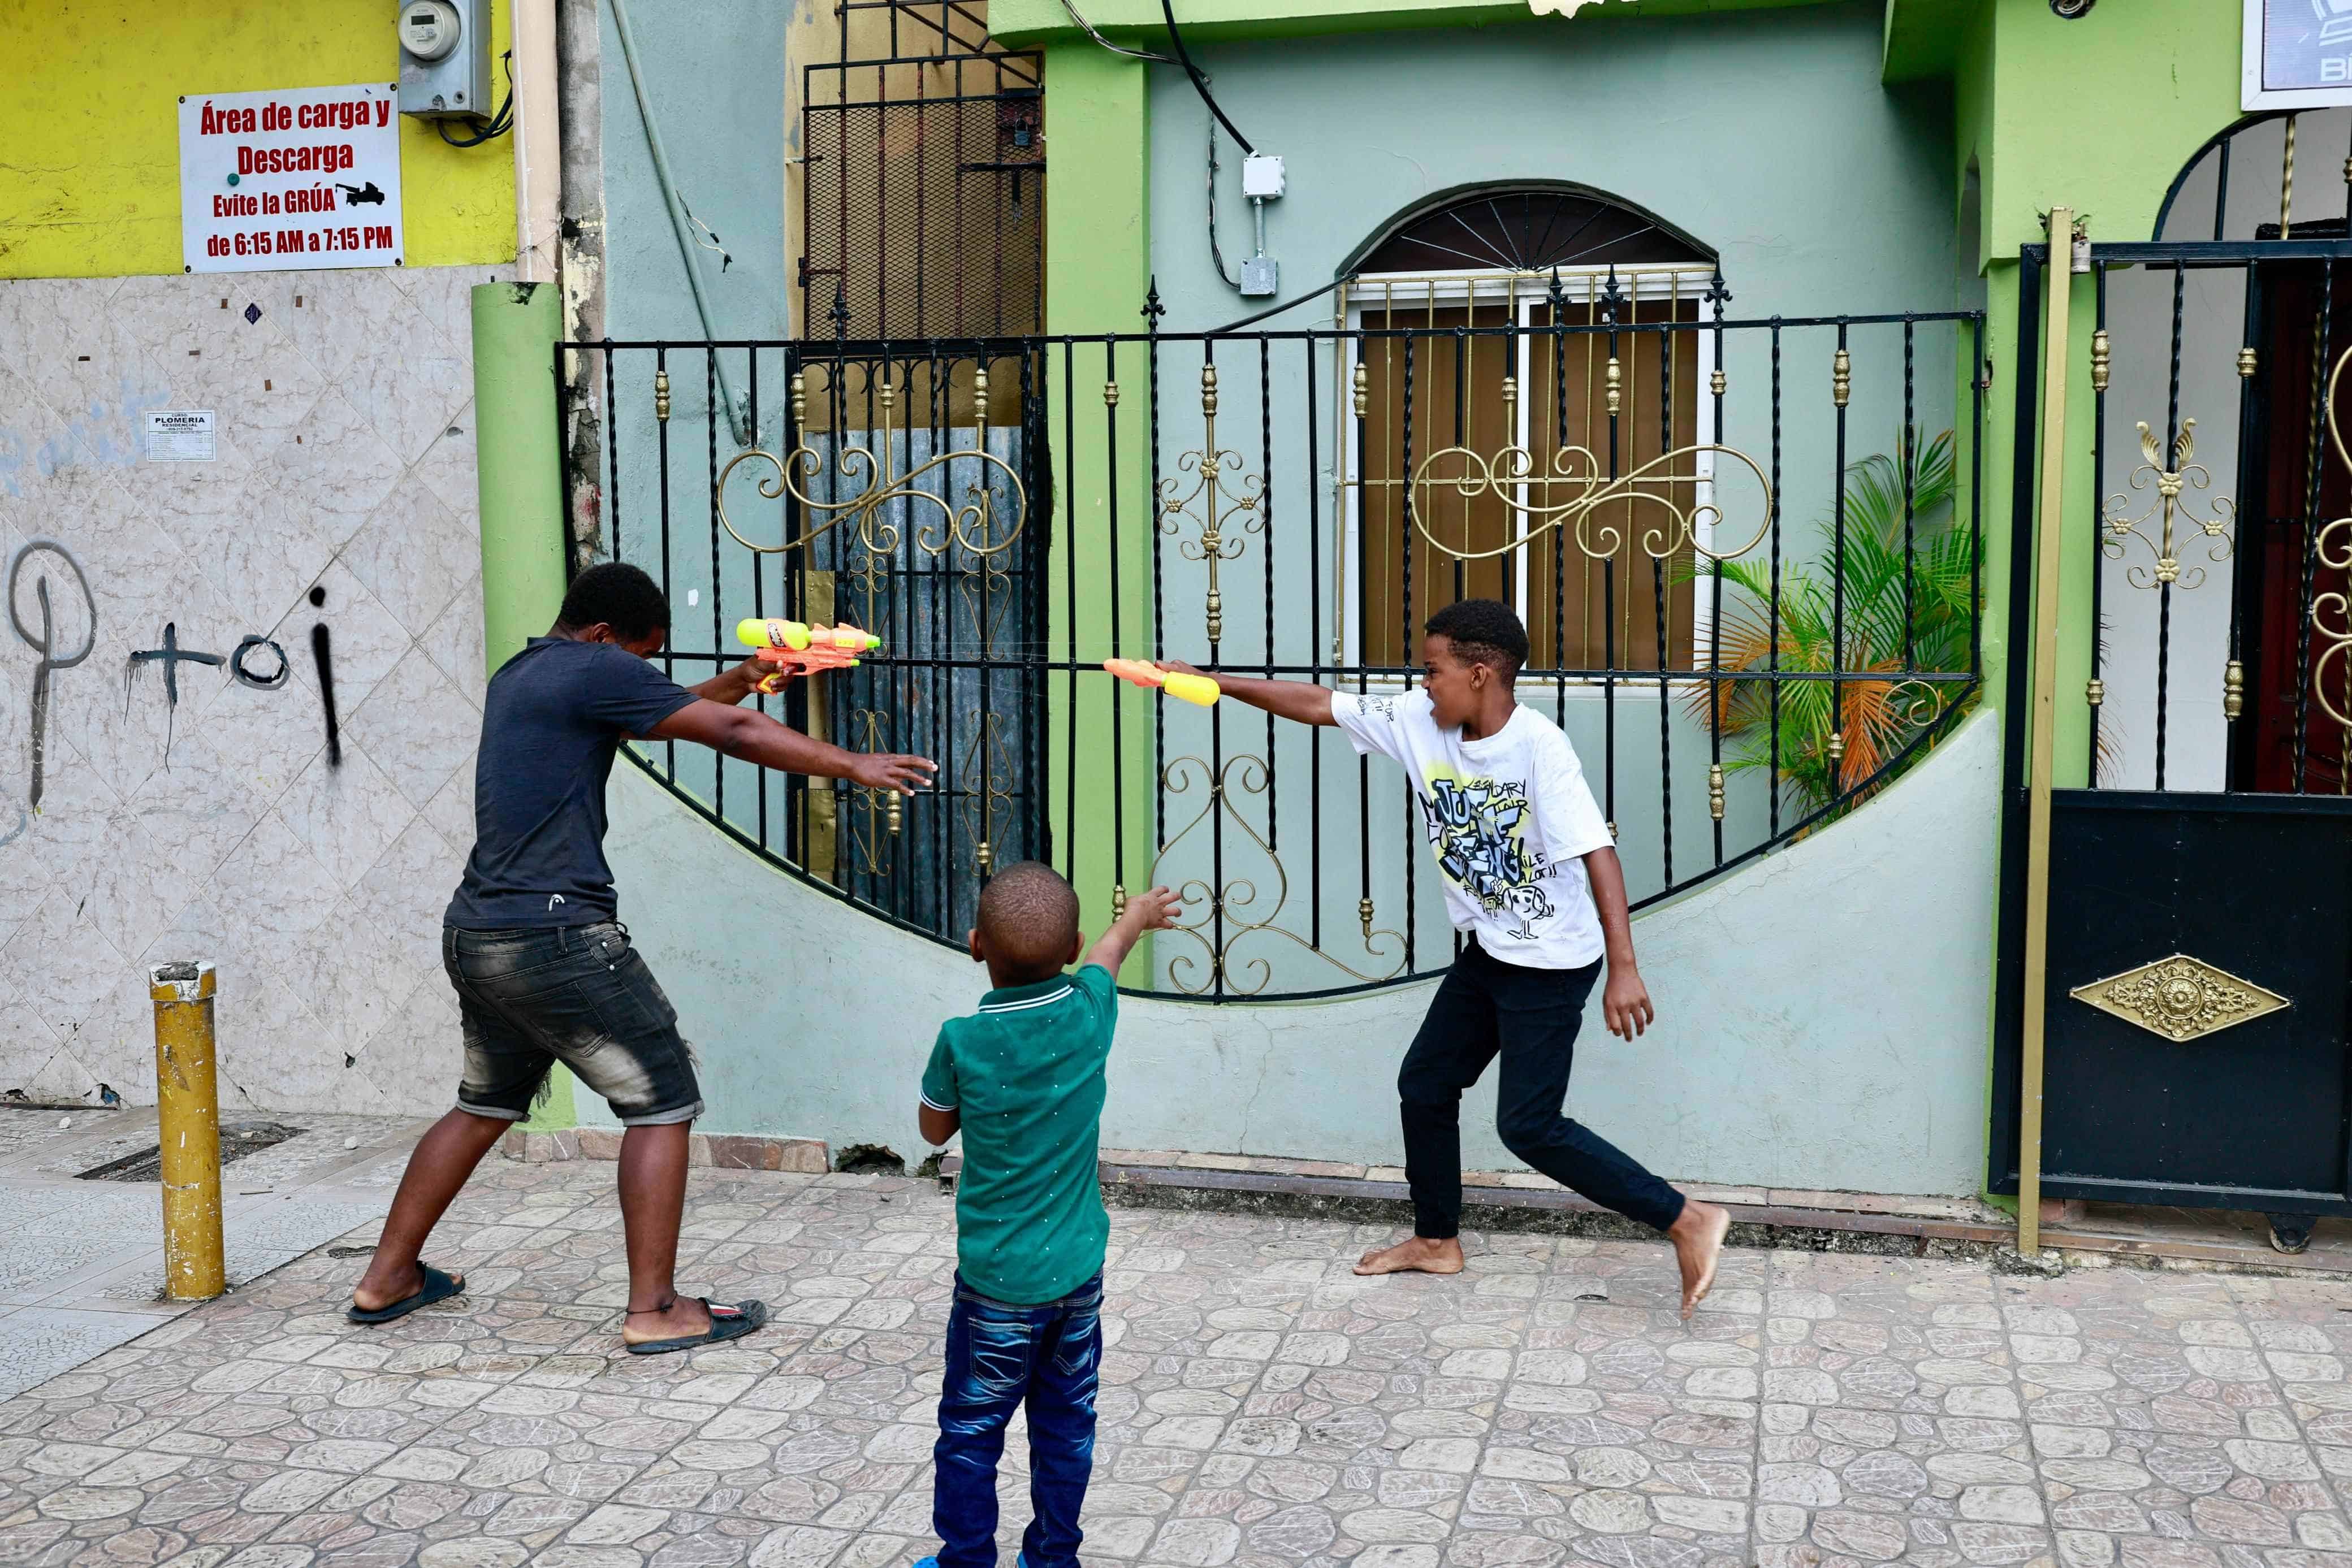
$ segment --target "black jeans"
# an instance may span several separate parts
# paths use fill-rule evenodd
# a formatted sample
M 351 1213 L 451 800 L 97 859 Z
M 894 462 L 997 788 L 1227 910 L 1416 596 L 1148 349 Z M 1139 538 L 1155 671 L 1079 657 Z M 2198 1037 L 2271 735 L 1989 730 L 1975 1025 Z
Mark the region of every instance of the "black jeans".
M 1489 1061 L 1501 1055 L 1497 1127 L 1507 1149 L 1536 1170 L 1609 1208 L 1664 1231 L 1681 1216 L 1684 1196 L 1612 1145 L 1562 1113 L 1582 1010 L 1603 966 L 1600 961 L 1575 970 L 1537 969 L 1508 964 L 1486 953 L 1472 938 L 1443 981 L 1402 1066 L 1398 1081 L 1408 1175 L 1418 1237 L 1443 1239 L 1457 1236 L 1462 1205 L 1459 1107 L 1462 1092 L 1480 1080 Z

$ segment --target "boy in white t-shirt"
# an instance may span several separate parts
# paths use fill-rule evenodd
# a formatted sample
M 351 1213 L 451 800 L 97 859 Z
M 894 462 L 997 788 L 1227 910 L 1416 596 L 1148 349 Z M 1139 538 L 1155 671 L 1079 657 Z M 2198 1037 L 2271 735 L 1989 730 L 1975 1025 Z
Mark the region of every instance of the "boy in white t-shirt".
M 1529 647 L 1518 616 L 1498 601 L 1471 599 L 1443 608 L 1425 623 L 1423 685 L 1395 695 L 1358 695 L 1313 685 L 1216 674 L 1224 695 L 1286 719 L 1345 728 L 1360 753 L 1380 752 L 1407 768 L 1441 873 L 1452 925 L 1467 938 L 1408 1051 L 1398 1078 L 1408 1179 L 1416 1213 L 1413 1237 L 1360 1259 L 1356 1273 L 1462 1270 L 1459 1099 L 1499 1054 L 1498 1130 L 1507 1148 L 1528 1165 L 1599 1203 L 1664 1231 L 1677 1249 L 1685 1318 L 1709 1290 L 1730 1218 L 1723 1208 L 1683 1195 L 1561 1111 L 1583 1007 L 1607 960 L 1603 1013 L 1611 1032 L 1632 1040 L 1655 1016 L 1634 962 L 1627 896 L 1614 843 L 1567 738 L 1550 720 L 1517 704 L 1512 685 Z

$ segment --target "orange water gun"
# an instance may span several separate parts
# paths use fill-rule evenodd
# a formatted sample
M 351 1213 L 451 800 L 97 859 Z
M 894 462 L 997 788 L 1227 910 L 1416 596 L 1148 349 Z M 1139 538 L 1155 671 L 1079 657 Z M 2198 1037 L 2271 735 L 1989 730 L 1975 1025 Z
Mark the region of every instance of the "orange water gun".
M 1168 695 L 1204 707 L 1215 705 L 1222 694 L 1217 682 L 1209 676 L 1164 671 L 1146 661 L 1114 658 L 1104 661 L 1103 667 L 1109 673 L 1137 686 L 1160 689 Z
M 737 639 L 755 651 L 755 658 L 775 668 L 759 681 L 758 690 L 770 695 L 781 690 L 793 675 L 856 666 L 860 655 L 881 648 L 881 639 L 845 622 L 831 627 L 778 619 L 747 619 L 738 622 Z

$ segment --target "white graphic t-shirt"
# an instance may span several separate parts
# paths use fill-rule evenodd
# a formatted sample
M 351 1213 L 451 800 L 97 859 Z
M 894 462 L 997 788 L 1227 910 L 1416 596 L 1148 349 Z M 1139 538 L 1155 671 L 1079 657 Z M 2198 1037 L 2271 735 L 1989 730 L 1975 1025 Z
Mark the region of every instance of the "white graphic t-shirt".
M 1334 692 L 1332 715 L 1360 753 L 1377 752 L 1401 762 L 1410 774 L 1444 886 L 1451 923 L 1495 957 L 1524 967 L 1580 968 L 1603 956 L 1604 940 L 1580 857 L 1614 842 L 1570 744 L 1555 723 L 1522 706 L 1498 732 L 1475 742 L 1435 724 L 1427 691 L 1415 687 L 1392 696 Z

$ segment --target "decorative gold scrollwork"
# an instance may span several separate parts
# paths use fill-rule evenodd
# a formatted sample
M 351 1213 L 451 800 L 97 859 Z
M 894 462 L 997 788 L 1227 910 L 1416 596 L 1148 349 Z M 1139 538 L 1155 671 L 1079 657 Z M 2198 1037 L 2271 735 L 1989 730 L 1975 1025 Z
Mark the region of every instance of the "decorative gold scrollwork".
M 1217 373 L 1213 364 L 1202 371 L 1202 446 L 1181 454 L 1175 463 L 1179 473 L 1160 481 L 1159 503 L 1161 533 L 1173 538 L 1182 533 L 1181 518 L 1189 517 L 1199 530 L 1196 538 L 1183 540 L 1178 549 L 1186 559 L 1206 562 L 1205 626 L 1213 657 L 1223 632 L 1223 610 L 1219 579 L 1219 563 L 1238 559 L 1244 546 L 1243 534 L 1263 532 L 1264 476 L 1247 473 L 1240 454 L 1216 445 Z
M 2352 731 L 2352 601 L 2342 590 L 2315 594 L 2308 613 L 2308 623 L 2316 649 L 2308 677 L 2313 696 L 2337 724 Z M 2352 571 L 2352 516 L 2333 520 L 2322 527 L 2312 542 L 2318 567 L 2334 571 Z M 2339 424 L 2337 400 L 2338 382 L 2352 357 L 2352 348 L 2338 355 L 2326 388 L 2326 409 L 2330 439 L 2339 459 L 2352 469 L 2352 455 Z M 2332 665 L 2346 690 L 2342 696 L 2331 696 L 2326 682 Z
M 895 841 L 903 830 L 902 798 L 896 790 L 856 789 L 851 819 L 852 837 L 857 850 L 860 872 L 869 875 L 887 874 L 883 834 Z M 889 746 L 890 713 L 863 706 L 852 714 L 852 724 L 858 737 L 857 749 L 863 752 L 878 752 Z
M 1488 456 L 1457 444 L 1434 451 L 1417 466 L 1409 501 L 1415 528 L 1432 547 L 1458 561 L 1482 560 L 1520 549 L 1550 529 L 1572 523 L 1574 542 L 1581 552 L 1594 559 L 1614 559 L 1625 547 L 1624 528 L 1595 520 L 1598 508 L 1615 502 L 1653 507 L 1666 514 L 1667 522 L 1642 530 L 1639 547 L 1654 559 L 1668 560 L 1687 548 L 1712 560 L 1727 560 L 1744 556 L 1763 541 L 1770 527 L 1773 491 L 1762 467 L 1738 448 L 1699 443 L 1665 452 L 1613 479 L 1604 479 L 1592 452 L 1581 446 L 1563 446 L 1543 465 L 1526 446 L 1512 444 Z M 1657 486 L 1696 486 L 1706 477 L 1697 472 L 1696 459 L 1706 453 L 1746 467 L 1761 488 L 1762 502 L 1755 532 L 1736 549 L 1717 550 L 1704 541 L 1725 518 L 1714 502 L 1681 505 Z M 1427 521 L 1429 494 L 1439 487 L 1467 499 L 1491 495 L 1504 505 L 1517 523 L 1514 537 L 1491 549 L 1455 549 L 1436 537 Z M 1540 486 L 1547 495 L 1563 485 L 1574 492 L 1569 500 L 1547 506 L 1527 499 L 1522 489 Z M 1675 471 L 1684 460 L 1691 460 L 1688 471 Z
M 737 455 L 719 471 L 718 505 L 719 521 L 735 541 L 760 555 L 803 549 L 844 521 L 855 521 L 855 534 L 866 549 L 887 557 L 897 550 L 900 530 L 879 515 L 892 502 L 932 507 L 940 515 L 917 531 L 916 544 L 935 557 L 956 546 L 979 558 L 1000 555 L 1020 537 L 1026 517 L 1026 492 L 1014 467 L 987 449 L 986 372 L 975 372 L 980 436 L 973 447 L 938 454 L 894 479 L 889 473 L 888 383 L 883 383 L 885 414 L 880 461 L 866 445 L 836 445 L 831 467 L 836 477 L 863 485 L 858 494 L 845 501 L 820 501 L 805 488 L 826 473 L 826 457 L 804 440 L 782 459 L 759 446 Z M 727 482 L 740 464 L 766 461 L 776 472 L 757 483 L 759 494 L 771 501 L 790 493 L 814 519 L 799 537 L 769 547 L 752 543 L 735 527 L 726 506 Z M 966 500 L 959 505 L 946 493 L 957 463 L 978 463 L 981 477 L 966 485 Z M 999 518 L 992 475 L 1000 476 L 1011 500 L 1009 518 Z M 919 482 L 935 471 L 941 472 L 940 488 L 934 491 Z
M 992 873 L 996 862 L 996 828 L 1001 819 L 1010 819 L 1013 787 L 1012 758 L 1004 742 L 999 714 L 992 711 L 983 716 L 966 749 L 959 781 L 963 798 L 961 804 L 966 831 L 974 843 L 974 865 L 983 878 Z
M 2202 566 L 2181 567 L 2176 525 L 2184 522 L 2211 540 L 2207 559 L 2216 564 L 2229 560 L 2234 547 L 2235 506 L 2231 497 L 2214 497 L 2209 504 L 2210 515 L 2201 518 L 2189 510 L 2184 494 L 2211 488 L 2210 471 L 2193 461 L 2195 419 L 2184 420 L 2168 463 L 2162 445 L 2145 421 L 2137 423 L 2144 462 L 2130 474 L 2129 486 L 2135 492 L 2155 487 L 2158 498 L 2137 517 L 2126 517 L 2131 501 L 2120 491 L 2108 498 L 2102 511 L 2100 549 L 2108 559 L 2122 559 L 2126 538 L 2135 538 L 2152 550 L 2154 568 L 2136 563 L 2126 568 L 2126 580 L 2138 589 L 2156 589 L 2176 585 L 2186 591 L 2201 586 L 2208 575 Z M 2157 539 L 2140 531 L 2148 522 L 2161 520 Z
M 1287 876 L 1280 857 L 1235 805 L 1233 794 L 1265 795 L 1271 780 L 1265 760 L 1251 753 L 1229 757 L 1219 769 L 1196 755 L 1175 758 L 1160 772 L 1161 790 L 1171 797 L 1188 793 L 1196 778 L 1208 785 L 1208 796 L 1201 810 L 1161 846 L 1146 880 L 1157 885 L 1160 862 L 1181 842 L 1219 811 L 1264 853 L 1276 878 L 1274 898 L 1259 915 L 1261 892 L 1252 877 L 1229 877 L 1213 888 L 1205 879 L 1189 879 L 1177 889 L 1186 906 L 1201 905 L 1201 915 L 1171 927 L 1200 946 L 1201 956 L 1179 950 L 1168 962 L 1169 983 L 1184 995 L 1203 995 L 1220 985 L 1235 996 L 1262 995 L 1272 977 L 1272 966 L 1261 956 L 1236 959 L 1235 947 L 1244 940 L 1264 934 L 1286 939 L 1355 979 L 1372 984 L 1401 975 L 1405 962 L 1403 937 L 1396 930 L 1374 929 L 1370 900 L 1359 904 L 1367 955 L 1375 962 L 1388 956 L 1377 950 L 1383 941 L 1394 944 L 1395 961 L 1384 974 L 1360 971 L 1277 923 L 1288 898 Z M 1215 937 L 1220 917 L 1226 923 L 1222 944 Z M 1236 974 L 1249 974 L 1250 983 L 1237 983 Z M 1206 973 L 1194 980 L 1205 962 Z
M 2309 623 L 2316 649 L 2309 676 L 2312 695 L 2338 725 L 2352 728 L 2352 696 L 2331 695 L 2326 680 L 2333 664 L 2340 685 L 2352 692 L 2352 601 L 2343 591 L 2317 593 L 2309 612 Z M 2318 566 L 2333 571 L 2352 571 L 2352 516 L 2329 521 L 2314 539 Z
M 2197 958 L 2178 953 L 2071 990 L 2071 998 L 2174 1042 L 2197 1039 L 2292 1006 L 2288 998 Z

